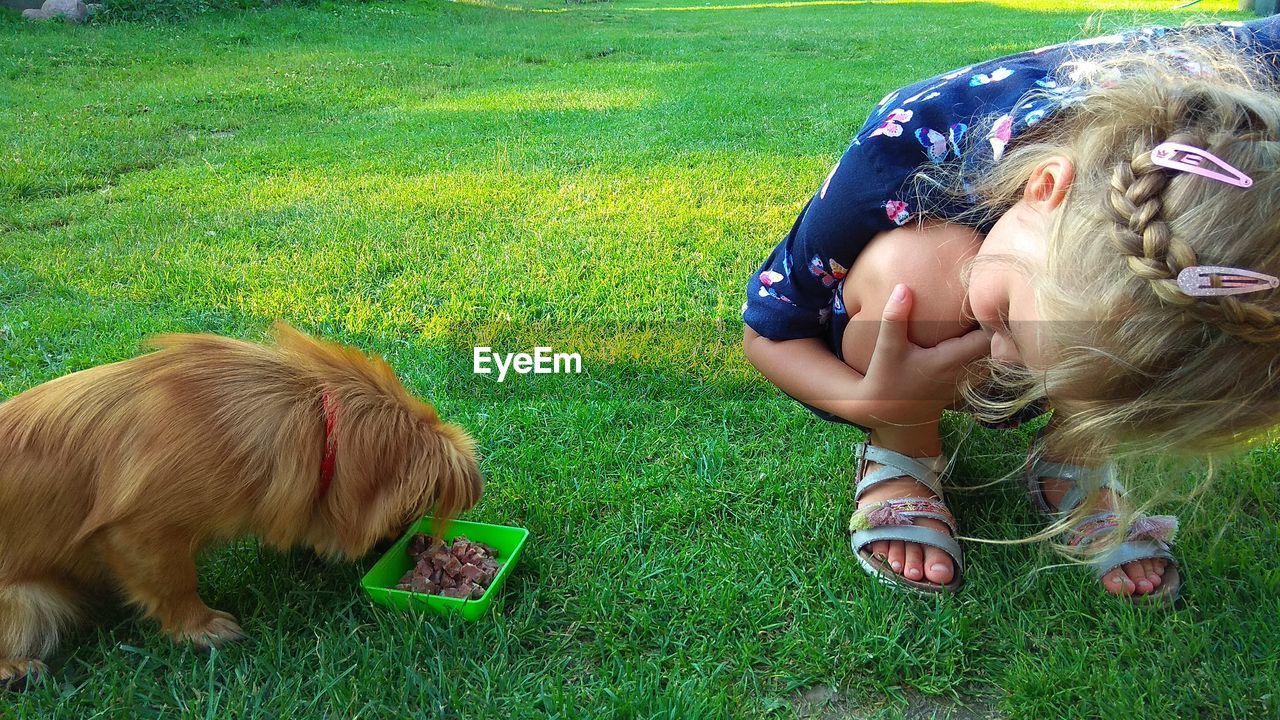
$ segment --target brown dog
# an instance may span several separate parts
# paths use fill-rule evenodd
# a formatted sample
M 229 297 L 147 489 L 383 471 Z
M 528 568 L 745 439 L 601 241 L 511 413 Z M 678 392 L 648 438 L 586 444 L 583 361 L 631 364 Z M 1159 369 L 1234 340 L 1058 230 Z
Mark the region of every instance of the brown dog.
M 158 352 L 69 375 L 31 389 L 0 405 L 0 687 L 42 670 L 61 633 L 99 598 L 116 593 L 139 607 L 176 640 L 212 646 L 244 637 L 233 616 L 207 607 L 198 595 L 194 554 L 205 545 L 250 534 L 279 549 L 307 545 L 325 556 L 356 558 L 430 511 L 446 519 L 477 502 L 483 486 L 470 437 L 460 428 L 442 422 L 432 408 L 409 395 L 386 363 L 348 348 L 315 340 L 283 324 L 276 324 L 277 348 L 209 335 L 173 335 L 157 339 Z

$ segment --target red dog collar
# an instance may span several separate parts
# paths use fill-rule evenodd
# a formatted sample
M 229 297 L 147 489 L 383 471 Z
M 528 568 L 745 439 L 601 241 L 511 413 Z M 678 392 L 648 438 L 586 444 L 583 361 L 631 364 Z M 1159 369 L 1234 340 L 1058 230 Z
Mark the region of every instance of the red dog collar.
M 325 420 L 324 445 L 324 452 L 317 489 L 317 500 L 323 499 L 327 493 L 332 483 L 334 473 L 336 456 L 336 438 L 334 431 L 336 419 L 337 403 L 331 397 L 328 391 L 324 391 L 321 397 Z

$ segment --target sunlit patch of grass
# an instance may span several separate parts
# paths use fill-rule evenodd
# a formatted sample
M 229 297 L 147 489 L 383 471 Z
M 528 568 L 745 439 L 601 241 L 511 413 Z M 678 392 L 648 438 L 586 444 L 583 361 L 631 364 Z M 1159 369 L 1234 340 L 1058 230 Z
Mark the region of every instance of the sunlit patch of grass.
M 595 111 L 619 109 L 634 109 L 645 101 L 644 93 L 628 89 L 598 90 L 573 89 L 568 91 L 538 91 L 474 92 L 438 100 L 410 104 L 405 110 L 412 111 L 460 112 L 489 112 L 512 113 L 578 111 Z

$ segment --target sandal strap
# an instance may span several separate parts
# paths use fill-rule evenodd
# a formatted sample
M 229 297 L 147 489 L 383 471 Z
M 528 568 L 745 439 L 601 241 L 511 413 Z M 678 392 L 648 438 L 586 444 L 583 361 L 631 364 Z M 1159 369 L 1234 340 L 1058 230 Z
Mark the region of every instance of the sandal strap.
M 1124 496 L 1128 490 L 1115 478 L 1115 464 L 1109 461 L 1100 467 L 1090 467 L 1060 463 L 1047 463 L 1043 464 L 1049 467 L 1049 472 L 1041 472 L 1039 467 L 1034 471 L 1038 473 L 1036 480 L 1043 476 L 1058 477 L 1052 473 L 1057 468 L 1062 468 L 1073 474 L 1072 481 L 1078 477 L 1082 479 L 1090 475 L 1101 475 L 1098 479 L 1098 490 L 1110 490 L 1118 496 Z M 1075 482 L 1064 496 L 1058 511 L 1061 515 L 1069 513 L 1081 504 L 1086 498 L 1086 491 L 1083 484 L 1079 482 Z
M 951 536 L 929 527 L 910 525 L 905 526 L 885 526 L 856 531 L 851 536 L 851 542 L 856 552 L 870 544 L 881 541 L 901 541 L 931 546 L 940 549 L 951 557 L 955 565 L 957 578 L 961 573 L 963 566 L 963 552 L 959 544 Z
M 890 499 L 868 505 L 855 511 L 850 519 L 849 530 L 853 532 L 881 527 L 892 527 L 915 526 L 914 518 L 928 518 L 942 522 L 948 526 L 953 534 L 959 531 L 954 517 L 945 504 L 936 498 L 910 497 L 907 498 Z
M 1105 511 L 1086 516 L 1071 526 L 1063 535 L 1065 545 L 1074 548 L 1083 548 L 1098 538 L 1114 531 L 1119 525 L 1119 515 L 1114 511 Z
M 1139 513 L 1131 521 L 1125 538 L 1117 548 L 1130 544 L 1150 544 L 1167 549 L 1173 544 L 1178 527 L 1178 520 L 1175 516 L 1167 515 L 1151 516 Z M 1078 522 L 1064 534 L 1066 546 L 1077 548 L 1084 548 L 1099 538 L 1112 533 L 1120 526 L 1119 514 L 1114 511 L 1106 511 L 1087 516 Z M 1116 552 L 1114 550 L 1104 554 L 1106 556 Z
M 1032 464 L 1032 470 L 1034 478 L 1051 477 L 1078 483 L 1092 473 L 1093 469 L 1085 466 L 1075 464 L 1055 462 L 1041 459 L 1035 459 Z
M 1089 564 L 1093 566 L 1096 576 L 1100 579 L 1119 566 L 1139 560 L 1162 559 L 1176 566 L 1178 563 L 1167 544 L 1155 541 L 1126 541 L 1107 551 L 1089 560 Z
M 1030 468 L 1027 476 L 1028 490 L 1036 504 L 1042 511 L 1051 514 L 1056 513 L 1062 515 L 1068 514 L 1086 500 L 1086 481 L 1092 476 L 1098 476 L 1098 488 L 1110 490 L 1118 496 L 1124 496 L 1128 491 L 1116 477 L 1116 468 L 1114 463 L 1109 461 L 1098 467 L 1094 467 L 1068 463 L 1053 462 L 1036 457 L 1035 449 L 1040 440 L 1042 430 L 1036 433 L 1032 441 Z M 1056 509 L 1051 507 L 1044 496 L 1041 480 L 1044 476 L 1069 481 L 1073 483 Z
M 930 457 L 913 458 L 863 441 L 857 447 L 860 458 L 859 471 L 869 461 L 880 463 L 883 467 L 862 476 L 855 489 L 855 501 L 861 497 L 867 490 L 883 482 L 907 475 L 919 482 L 940 498 L 943 496 L 939 473 L 946 469 L 947 461 L 945 455 Z

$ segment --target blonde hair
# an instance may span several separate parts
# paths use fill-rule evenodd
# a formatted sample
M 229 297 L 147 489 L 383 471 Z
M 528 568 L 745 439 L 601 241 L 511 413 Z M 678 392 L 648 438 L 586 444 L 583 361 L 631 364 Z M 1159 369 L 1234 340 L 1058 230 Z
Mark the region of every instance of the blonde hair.
M 998 423 L 1044 397 L 1054 407 L 1054 422 L 1044 441 L 1058 455 L 1095 460 L 1171 452 L 1185 456 L 1237 449 L 1263 437 L 1280 423 L 1280 290 L 1232 296 L 1190 297 L 1179 290 L 1175 280 L 1181 269 L 1195 265 L 1226 265 L 1280 276 L 1280 99 L 1275 78 L 1276 67 L 1231 45 L 1225 33 L 1204 28 L 1186 28 L 1162 37 L 1140 36 L 1130 44 L 1070 59 L 1058 71 L 1059 88 L 1030 92 L 1016 106 L 1059 92 L 1062 108 L 1018 136 L 999 162 L 943 167 L 942 183 L 950 195 L 977 202 L 960 222 L 986 227 L 1020 200 L 1033 167 L 1053 155 L 1068 157 L 1075 176 L 1048 232 L 1045 271 L 1032 274 L 1045 366 L 1029 369 L 988 360 L 960 388 L 973 413 L 982 420 Z M 1206 149 L 1253 178 L 1249 190 L 1153 165 L 1150 150 L 1165 140 Z M 969 140 L 984 144 L 993 118 L 978 123 Z M 1076 516 L 1037 536 L 1046 537 Z M 939 184 L 935 173 L 924 182 Z
M 1238 446 L 1280 423 L 1280 292 L 1271 290 L 1236 296 L 1190 297 L 1177 288 L 1176 274 L 1191 265 L 1228 265 L 1280 276 L 1280 101 L 1275 82 L 1260 61 L 1189 27 L 1175 40 L 1066 62 L 1059 73 L 1073 84 L 1068 105 L 1023 135 L 1002 159 L 974 178 L 958 178 L 979 201 L 975 211 L 993 218 L 1020 200 L 1030 169 L 1053 154 L 1070 158 L 1076 174 L 1046 239 L 1047 270 L 1032 277 L 1048 365 L 1035 371 L 992 362 L 985 365 L 987 386 L 1004 388 L 1004 400 L 996 400 L 971 380 L 961 389 L 979 417 L 996 423 L 1044 396 L 1061 416 L 1051 444 L 1083 456 L 1111 456 L 1123 449 L 1133 452 L 1210 452 Z M 1166 140 L 1206 149 L 1254 178 L 1254 186 L 1246 190 L 1191 174 L 1171 172 L 1151 162 L 1150 150 Z

